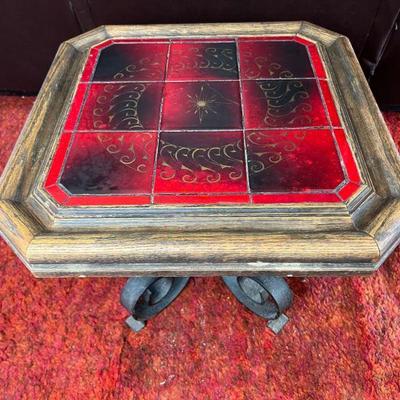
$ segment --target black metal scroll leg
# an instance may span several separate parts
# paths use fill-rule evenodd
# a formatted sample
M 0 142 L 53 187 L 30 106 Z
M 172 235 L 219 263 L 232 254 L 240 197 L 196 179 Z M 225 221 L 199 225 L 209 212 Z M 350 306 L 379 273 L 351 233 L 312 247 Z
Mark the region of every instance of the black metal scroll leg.
M 287 317 L 283 312 L 291 305 L 293 297 L 292 292 L 283 278 L 274 276 L 245 277 L 231 276 L 224 276 L 222 279 L 238 300 L 252 311 L 268 321 L 268 326 L 274 333 L 278 333 L 288 321 Z
M 145 326 L 145 322 L 156 315 L 169 305 L 182 291 L 190 278 L 184 277 L 175 278 L 173 277 L 135 277 L 129 279 L 121 291 L 121 304 L 132 314 L 126 320 L 127 325 L 134 331 L 138 332 Z

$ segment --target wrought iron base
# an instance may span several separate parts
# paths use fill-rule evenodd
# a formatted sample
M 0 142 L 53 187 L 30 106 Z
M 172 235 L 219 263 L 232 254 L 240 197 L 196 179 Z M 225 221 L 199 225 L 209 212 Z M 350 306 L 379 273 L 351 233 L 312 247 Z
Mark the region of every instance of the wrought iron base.
M 272 276 L 248 277 L 226 276 L 221 278 L 238 300 L 256 314 L 268 321 L 268 326 L 274 333 L 278 333 L 288 321 L 287 316 L 283 313 L 291 304 L 293 296 L 292 292 L 283 278 Z M 125 321 L 133 331 L 138 332 L 145 326 L 145 322 L 159 313 L 171 303 L 181 292 L 190 278 L 184 277 L 175 278 L 171 277 L 136 277 L 128 280 L 121 293 L 121 303 L 131 314 Z
M 122 290 L 120 299 L 122 304 L 132 315 L 127 318 L 126 322 L 133 331 L 138 332 L 145 326 L 145 322 L 156 315 L 169 305 L 180 293 L 186 285 L 189 279 L 185 277 L 176 278 L 168 277 L 137 277 L 129 279 Z
M 287 317 L 283 312 L 291 305 L 293 297 L 292 292 L 283 278 L 274 276 L 247 277 L 229 276 L 221 277 L 227 286 L 238 300 L 256 314 L 268 321 L 268 326 L 274 333 L 278 333 L 288 321 Z

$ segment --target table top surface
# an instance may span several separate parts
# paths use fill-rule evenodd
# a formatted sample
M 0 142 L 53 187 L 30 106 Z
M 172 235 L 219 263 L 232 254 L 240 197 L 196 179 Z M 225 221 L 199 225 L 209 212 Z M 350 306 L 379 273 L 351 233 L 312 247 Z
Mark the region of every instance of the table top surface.
M 303 21 L 273 23 L 104 26 L 85 33 L 62 44 L 35 103 L 34 107 L 0 181 L 0 232 L 36 276 L 154 276 L 227 275 L 261 274 L 304 275 L 369 273 L 377 269 L 400 241 L 400 158 L 349 42 L 341 35 Z
M 67 115 L 66 121 L 44 183 L 45 190 L 62 206 L 141 205 L 221 205 L 318 202 L 327 203 L 344 202 L 357 192 L 361 184 L 359 172 L 338 113 L 324 65 L 317 46 L 313 43 L 297 36 L 271 36 L 192 39 L 121 39 L 107 40 L 91 48 Z

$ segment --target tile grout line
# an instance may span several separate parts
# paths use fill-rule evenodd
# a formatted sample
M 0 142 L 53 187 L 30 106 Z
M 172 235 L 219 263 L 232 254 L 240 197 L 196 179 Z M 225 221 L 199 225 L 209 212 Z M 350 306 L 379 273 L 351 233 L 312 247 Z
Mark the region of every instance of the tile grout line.
M 323 129 L 328 131 L 331 127 L 327 125 L 325 126 L 321 126 L 292 127 L 262 127 L 247 129 L 254 131 L 262 131 L 269 130 L 267 131 L 294 130 L 306 130 L 310 131 Z M 99 133 L 103 133 L 107 132 L 111 134 L 126 133 L 138 133 L 155 132 L 159 131 L 155 129 L 151 129 L 145 130 L 144 129 L 138 130 L 133 129 L 131 130 L 111 130 L 97 129 L 95 130 L 77 130 L 76 133 L 90 133 L 94 134 Z M 201 129 L 160 129 L 161 132 L 219 132 L 224 131 L 228 132 L 241 131 L 244 129 L 242 128 L 224 128 L 218 129 L 206 128 Z M 333 129 L 344 129 L 334 125 Z M 65 132 L 72 132 L 70 129 Z
M 205 81 L 200 79 L 166 79 L 165 81 L 157 80 L 123 80 L 119 80 L 107 81 L 109 80 L 101 81 L 82 81 L 79 83 L 109 84 L 118 84 L 141 83 L 170 83 L 168 82 L 177 83 L 192 83 L 201 82 Z M 244 81 L 260 81 L 271 80 L 275 81 L 298 80 L 309 80 L 318 79 L 314 76 L 312 77 L 304 77 L 278 78 L 274 78 L 270 77 L 266 78 L 246 78 L 240 80 Z M 211 78 L 206 81 L 213 82 L 236 82 L 238 79 L 213 79 Z M 319 78 L 321 80 L 327 81 L 327 78 Z
M 250 179 L 248 162 L 247 145 L 246 137 L 245 130 L 246 132 L 245 123 L 245 116 L 244 107 L 243 94 L 242 81 L 240 63 L 239 44 L 237 39 L 235 39 L 236 50 L 237 60 L 238 73 L 239 87 L 239 91 L 241 103 L 240 106 L 241 110 L 242 124 L 242 131 L 243 147 L 244 165 L 246 177 L 246 184 L 247 190 L 249 197 L 249 203 L 252 204 L 253 202 L 252 194 L 250 190 Z
M 155 149 L 152 178 L 150 192 L 150 204 L 154 204 L 154 196 L 156 176 L 157 172 L 158 154 L 161 133 L 162 115 L 165 96 L 166 80 L 168 71 L 169 63 L 171 48 L 171 39 L 168 44 L 168 48 L 166 57 L 166 61 L 164 71 L 164 78 L 162 90 L 161 99 L 159 110 L 159 118 L 157 128 L 157 137 Z
M 224 196 L 247 195 L 250 193 L 246 192 L 239 191 L 237 192 L 164 192 L 159 194 L 159 196 L 186 196 L 190 197 L 201 196 L 211 197 L 216 196 Z M 265 191 L 252 193 L 255 195 L 288 195 L 327 194 L 331 194 L 333 193 L 331 189 L 319 189 L 311 190 L 306 191 L 293 191 L 287 192 L 281 191 L 271 192 Z M 71 196 L 86 197 L 133 197 L 148 196 L 150 193 L 140 193 L 100 193 L 93 193 L 71 194 Z M 71 193 L 65 187 L 61 185 L 68 193 Z

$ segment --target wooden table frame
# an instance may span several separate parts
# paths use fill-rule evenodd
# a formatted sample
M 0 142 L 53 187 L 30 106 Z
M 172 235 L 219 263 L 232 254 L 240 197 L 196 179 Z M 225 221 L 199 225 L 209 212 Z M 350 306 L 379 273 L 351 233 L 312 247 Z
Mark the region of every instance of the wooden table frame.
M 270 274 L 289 276 L 340 274 L 367 274 L 377 269 L 399 242 L 400 206 L 400 162 L 398 153 L 347 38 L 306 22 L 115 26 L 103 26 L 63 43 L 59 50 L 3 175 L 0 186 L 0 229 L 4 237 L 34 275 L 40 277 L 63 276 L 141 276 L 245 275 Z M 334 84 L 333 92 L 342 122 L 348 134 L 364 183 L 359 191 L 345 203 L 317 204 L 313 203 L 234 206 L 212 206 L 186 207 L 182 206 L 122 207 L 61 207 L 43 190 L 42 185 L 76 86 L 90 47 L 110 38 L 139 37 L 199 37 L 277 35 L 296 35 L 317 43 L 329 78 Z

